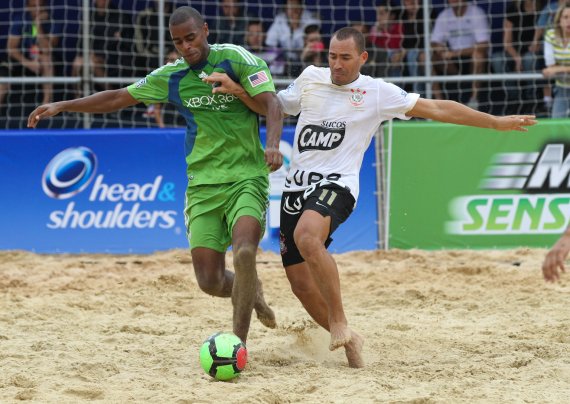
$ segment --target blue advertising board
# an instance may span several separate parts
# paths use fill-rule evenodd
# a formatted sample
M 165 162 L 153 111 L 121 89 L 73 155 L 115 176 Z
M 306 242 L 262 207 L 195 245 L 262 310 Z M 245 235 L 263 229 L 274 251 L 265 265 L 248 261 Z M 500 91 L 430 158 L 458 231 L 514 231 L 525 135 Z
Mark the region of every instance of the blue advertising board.
M 102 253 L 147 253 L 159 250 L 188 247 L 183 213 L 186 178 L 184 154 L 184 129 L 106 129 L 102 130 L 61 130 L 0 131 L 0 188 L 2 192 L 0 215 L 0 249 L 19 249 L 45 253 L 76 253 L 83 252 Z M 333 252 L 343 252 L 358 249 L 373 249 L 377 248 L 376 185 L 374 148 L 370 147 L 366 154 L 361 175 L 361 191 L 357 209 L 347 221 L 334 235 L 335 240 L 329 249 Z M 271 193 L 266 232 L 261 244 L 261 249 L 279 251 L 279 203 L 283 181 L 292 148 L 294 128 L 288 126 L 284 131 L 281 147 L 287 161 L 281 170 L 271 175 Z

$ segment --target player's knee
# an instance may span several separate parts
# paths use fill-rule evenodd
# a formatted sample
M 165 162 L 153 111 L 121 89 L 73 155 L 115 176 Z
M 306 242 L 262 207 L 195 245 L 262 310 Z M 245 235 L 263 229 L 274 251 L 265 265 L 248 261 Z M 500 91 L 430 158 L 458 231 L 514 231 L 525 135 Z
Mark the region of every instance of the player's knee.
M 222 275 L 217 271 L 211 271 L 206 268 L 202 267 L 195 267 L 195 273 L 198 285 L 201 290 L 206 293 L 213 296 L 220 296 L 223 290 L 224 284 L 224 280 Z
M 256 254 L 257 250 L 257 246 L 249 244 L 242 244 L 234 248 L 233 257 L 234 267 L 236 271 L 247 269 L 255 267 Z
M 313 235 L 302 232 L 295 232 L 294 237 L 295 243 L 301 255 L 305 260 L 309 261 L 313 256 L 317 255 L 321 248 L 323 248 L 323 243 L 318 238 Z

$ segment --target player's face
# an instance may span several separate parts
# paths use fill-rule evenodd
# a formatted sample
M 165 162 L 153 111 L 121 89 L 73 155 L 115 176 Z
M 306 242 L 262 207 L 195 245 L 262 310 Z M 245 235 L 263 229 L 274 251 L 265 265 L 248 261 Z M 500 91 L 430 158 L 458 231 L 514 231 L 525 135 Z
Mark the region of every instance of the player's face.
M 186 61 L 190 65 L 196 65 L 206 60 L 209 52 L 209 48 L 207 40 L 208 32 L 208 27 L 206 23 L 199 25 L 192 19 L 190 19 L 185 22 L 177 25 L 172 25 L 169 27 L 173 43 L 178 52 Z
M 332 82 L 338 85 L 343 85 L 348 84 L 357 79 L 360 73 L 360 69 L 367 59 L 368 55 L 366 51 L 359 53 L 353 38 L 353 37 L 340 41 L 335 37 L 331 40 L 328 56 Z

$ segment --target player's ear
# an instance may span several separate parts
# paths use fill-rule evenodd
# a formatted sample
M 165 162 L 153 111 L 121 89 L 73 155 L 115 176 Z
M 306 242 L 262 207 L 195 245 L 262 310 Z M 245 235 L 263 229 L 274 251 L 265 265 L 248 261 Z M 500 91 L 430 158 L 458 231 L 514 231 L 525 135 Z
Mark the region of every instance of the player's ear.
M 360 58 L 362 63 L 360 64 L 365 64 L 368 58 L 368 52 L 365 50 L 361 53 Z
M 204 24 L 203 29 L 206 37 L 208 37 L 209 33 L 209 28 L 207 22 L 204 22 Z

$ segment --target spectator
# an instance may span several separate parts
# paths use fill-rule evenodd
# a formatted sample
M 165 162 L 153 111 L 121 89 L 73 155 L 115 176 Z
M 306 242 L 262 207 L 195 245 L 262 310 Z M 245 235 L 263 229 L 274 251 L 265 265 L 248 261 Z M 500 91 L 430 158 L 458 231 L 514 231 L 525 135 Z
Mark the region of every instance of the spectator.
M 3 53 L 0 53 L 1 57 L 0 64 L 0 77 L 7 77 L 10 75 L 10 71 L 8 66 L 8 62 L 5 59 Z M 0 109 L 3 105 L 5 99 L 9 89 L 9 85 L 6 83 L 0 83 Z
M 544 55 L 546 67 L 543 71 L 543 75 L 548 78 L 556 78 L 555 84 L 553 102 L 551 114 L 551 118 L 564 118 L 569 116 L 570 102 L 570 67 L 567 62 L 570 58 L 570 6 L 566 5 L 559 8 L 555 15 L 553 23 L 555 27 L 546 31 L 544 45 Z
M 376 22 L 372 27 L 368 38 L 371 45 L 370 51 L 373 53 L 373 60 L 376 65 L 375 76 L 381 77 L 402 75 L 402 64 L 403 52 L 402 48 L 403 36 L 402 23 L 396 20 L 396 14 L 389 1 L 383 1 L 376 8 Z
M 209 19 L 210 23 L 209 24 L 210 30 L 209 41 L 212 43 L 231 43 L 237 45 L 245 45 L 245 36 L 247 25 L 247 19 L 244 14 L 243 9 L 239 0 L 221 0 L 221 13 L 219 13 L 217 18 Z
M 282 75 L 285 73 L 285 62 L 283 53 L 276 48 L 270 48 L 265 46 L 265 33 L 263 29 L 263 23 L 259 20 L 251 20 L 248 22 L 245 40 L 245 48 L 255 55 L 264 60 L 267 64 L 273 76 Z
M 132 24 L 129 14 L 118 9 L 108 0 L 94 0 L 94 8 L 91 15 L 91 36 L 90 61 L 93 77 L 121 76 L 121 68 L 128 68 L 133 74 L 131 47 L 133 35 Z M 84 64 L 83 55 L 80 51 L 73 61 L 72 72 L 73 76 L 81 76 Z M 108 84 L 103 84 L 101 89 L 106 90 L 112 87 Z M 82 38 L 77 45 L 82 47 Z
M 60 26 L 52 22 L 44 0 L 26 0 L 25 11 L 21 20 L 15 21 L 11 25 L 7 43 L 7 51 L 9 58 L 10 71 L 13 76 L 35 76 L 52 77 L 54 73 L 53 56 L 52 50 L 60 42 Z M 53 84 L 49 81 L 42 83 L 43 103 L 51 102 L 53 94 Z
M 490 38 L 488 19 L 483 10 L 465 0 L 448 0 L 448 7 L 443 10 L 436 19 L 432 34 L 433 62 L 435 74 L 442 75 L 473 74 L 483 73 L 485 69 Z M 468 102 L 469 106 L 476 108 L 478 103 L 478 94 L 479 84 L 476 80 L 470 84 L 471 89 L 470 98 Z M 434 83 L 434 97 L 442 99 L 440 83 Z M 462 102 L 466 101 L 461 94 L 457 94 L 458 100 Z
M 318 25 L 309 25 L 305 28 L 304 47 L 301 53 L 301 61 L 304 68 L 310 65 L 318 66 L 322 66 L 325 60 L 324 51 L 325 47 L 321 37 L 320 28 Z
M 497 52 L 493 54 L 491 62 L 494 73 L 504 73 L 515 72 L 517 73 L 537 71 L 542 58 L 540 54 L 531 50 L 536 29 L 539 12 L 542 7 L 542 1 L 530 0 L 524 0 L 509 4 L 503 23 L 503 52 Z M 507 88 L 509 99 L 514 100 L 535 100 L 537 96 L 533 93 L 536 86 L 534 82 L 527 86 L 522 83 L 518 83 L 511 81 L 507 83 Z M 525 103 L 522 105 L 532 107 L 532 103 Z M 524 86 L 523 91 L 519 90 Z
M 550 28 L 553 24 L 554 17 L 560 3 L 556 0 L 551 0 L 540 12 L 536 27 L 532 45 L 531 44 L 530 50 L 536 53 L 544 52 L 543 45 L 544 36 L 546 29 Z M 552 89 L 550 84 L 546 84 L 543 89 L 544 96 L 543 100 L 547 110 L 551 110 L 553 101 L 552 96 Z M 568 3 L 566 0 L 563 2 Z
M 282 49 L 285 53 L 286 59 L 288 64 L 287 69 L 287 73 L 292 76 L 297 76 L 302 70 L 300 63 L 300 55 L 304 45 L 304 30 L 307 25 L 320 25 L 320 20 L 314 17 L 312 13 L 304 8 L 303 0 L 286 0 L 285 12 L 278 13 L 268 30 L 266 40 L 266 45 L 270 47 Z
M 137 53 L 137 76 L 141 76 L 149 70 L 156 67 L 161 64 L 159 48 L 159 14 L 160 0 L 151 0 L 148 6 L 138 14 L 136 18 L 134 34 L 135 38 L 135 45 Z M 170 43 L 170 33 L 168 27 L 168 20 L 169 16 L 172 12 L 172 3 L 169 1 L 164 1 L 163 19 L 164 29 L 164 42 L 161 46 Z
M 425 58 L 424 21 L 423 10 L 419 4 L 419 0 L 402 0 L 402 10 L 400 19 L 402 23 L 403 40 L 402 44 L 403 52 L 403 62 L 406 75 L 414 77 L 425 75 Z M 412 90 L 414 93 L 425 94 L 425 83 L 421 82 L 414 82 Z

